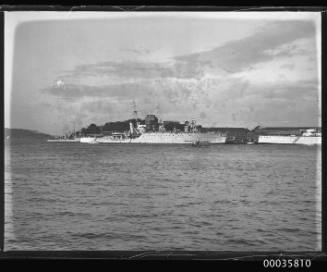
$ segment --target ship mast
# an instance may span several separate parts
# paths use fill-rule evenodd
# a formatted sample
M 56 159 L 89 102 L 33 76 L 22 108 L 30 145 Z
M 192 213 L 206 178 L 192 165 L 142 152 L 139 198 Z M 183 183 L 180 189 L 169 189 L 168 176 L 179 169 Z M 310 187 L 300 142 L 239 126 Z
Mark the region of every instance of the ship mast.
M 136 123 L 136 127 L 138 127 L 138 122 L 139 124 L 138 120 L 138 117 L 137 112 L 135 100 L 133 100 L 133 113 Z
M 136 129 L 133 125 L 131 121 L 130 124 L 130 131 L 131 135 L 138 135 L 139 133 L 139 129 L 138 131 L 140 124 L 139 120 L 138 122 L 138 117 L 137 112 L 135 100 L 133 100 L 133 114 L 135 119 L 136 125 Z
M 191 123 L 191 127 L 193 135 L 194 134 L 196 126 L 196 124 L 195 120 L 192 120 Z
M 160 117 L 160 108 L 158 103 L 156 106 L 156 114 L 159 120 L 159 123 L 163 122 L 162 121 Z

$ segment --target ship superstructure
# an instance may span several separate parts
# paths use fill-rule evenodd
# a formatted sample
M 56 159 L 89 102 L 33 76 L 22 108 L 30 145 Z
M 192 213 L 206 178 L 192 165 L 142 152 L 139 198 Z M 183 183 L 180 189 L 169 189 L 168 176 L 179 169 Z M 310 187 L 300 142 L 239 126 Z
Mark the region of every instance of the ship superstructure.
M 148 115 L 145 119 L 145 125 L 140 124 L 140 122 L 136 122 L 136 128 L 131 122 L 129 132 L 123 133 L 113 133 L 109 136 L 100 137 L 94 140 L 100 143 L 126 143 L 159 144 L 184 144 L 205 143 L 216 144 L 225 143 L 226 139 L 226 136 L 216 133 L 201 133 L 198 129 L 196 125 L 195 121 L 189 122 L 185 122 L 184 129 L 183 131 L 176 129 L 176 128 L 171 131 L 167 131 L 164 127 L 163 123 L 159 123 L 159 120 L 153 115 Z
M 109 135 L 105 135 L 101 137 L 82 137 L 80 141 L 82 143 L 129 143 L 152 144 L 192 144 L 207 143 L 214 144 L 225 143 L 226 139 L 226 136 L 218 133 L 202 133 L 194 120 L 190 121 L 185 121 L 184 125 L 177 122 L 167 121 L 163 121 L 153 114 L 149 114 L 145 117 L 143 125 L 138 118 L 138 112 L 136 108 L 135 101 L 133 101 L 133 111 L 134 121 L 129 123 L 129 131 L 121 132 L 113 132 Z

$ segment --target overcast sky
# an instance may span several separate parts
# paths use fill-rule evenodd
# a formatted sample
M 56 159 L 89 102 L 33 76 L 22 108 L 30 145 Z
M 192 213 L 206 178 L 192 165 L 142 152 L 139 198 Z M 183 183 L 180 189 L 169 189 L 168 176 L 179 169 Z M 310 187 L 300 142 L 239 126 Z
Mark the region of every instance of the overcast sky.
M 5 123 L 6 127 L 33 129 L 53 134 L 60 134 L 74 128 L 78 129 L 91 123 L 101 125 L 109 121 L 125 120 L 132 117 L 134 99 L 140 118 L 152 113 L 158 115 L 161 119 L 183 121 L 193 119 L 205 126 L 253 127 L 257 125 L 268 126 L 315 126 L 320 125 L 320 13 L 276 13 L 141 13 L 125 12 L 121 13 L 11 12 L 5 16 L 5 70 Z

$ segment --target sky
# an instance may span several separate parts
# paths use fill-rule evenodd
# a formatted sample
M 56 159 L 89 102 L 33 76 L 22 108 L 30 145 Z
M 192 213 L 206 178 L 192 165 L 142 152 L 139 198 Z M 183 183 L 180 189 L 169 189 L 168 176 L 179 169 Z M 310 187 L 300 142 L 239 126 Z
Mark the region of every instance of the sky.
M 149 114 L 156 114 L 161 120 L 174 120 L 182 122 L 193 119 L 204 126 L 253 128 L 258 125 L 265 126 L 320 126 L 321 119 L 320 96 L 320 40 L 321 30 L 319 13 L 309 12 L 6 12 L 5 17 L 5 127 L 31 129 L 46 133 L 59 135 L 75 128 L 87 127 L 91 122 L 101 126 L 107 122 L 133 118 L 133 100 L 140 119 Z

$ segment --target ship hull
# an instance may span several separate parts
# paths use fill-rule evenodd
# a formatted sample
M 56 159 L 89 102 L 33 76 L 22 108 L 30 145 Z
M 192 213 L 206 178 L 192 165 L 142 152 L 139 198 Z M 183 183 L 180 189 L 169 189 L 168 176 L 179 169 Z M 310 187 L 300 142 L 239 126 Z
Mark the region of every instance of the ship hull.
M 80 139 L 48 139 L 47 142 L 63 143 L 79 142 L 80 142 Z
M 313 136 L 266 136 L 261 135 L 258 139 L 258 143 L 261 144 L 293 144 L 312 145 L 320 145 L 321 143 L 321 137 Z
M 152 144 L 192 144 L 196 142 L 203 143 L 218 144 L 222 144 L 226 142 L 226 138 L 227 137 L 213 134 L 205 134 L 183 133 L 145 133 L 135 138 L 116 139 L 109 136 L 95 139 L 99 143 L 129 143 Z
M 97 138 L 93 137 L 82 137 L 81 139 L 80 137 L 80 142 L 83 143 L 91 143 L 89 144 L 97 143 Z

